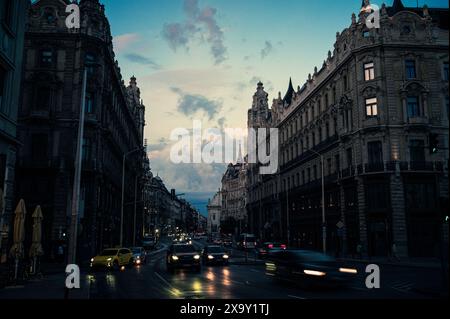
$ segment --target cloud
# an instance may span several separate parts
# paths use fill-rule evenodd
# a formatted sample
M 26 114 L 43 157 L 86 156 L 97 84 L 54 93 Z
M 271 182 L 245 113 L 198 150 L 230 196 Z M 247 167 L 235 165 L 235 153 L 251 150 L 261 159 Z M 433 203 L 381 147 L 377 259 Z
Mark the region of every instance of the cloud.
M 132 53 L 128 54 L 126 54 L 125 57 L 126 58 L 130 61 L 138 64 L 147 65 L 156 70 L 162 69 L 161 68 L 161 66 L 150 59 L 144 56 L 138 54 Z
M 117 36 L 113 38 L 113 43 L 116 54 L 117 53 L 126 49 L 132 44 L 138 41 L 139 39 L 139 35 L 134 33 L 127 33 L 129 34 L 125 34 Z
M 152 170 L 155 175 L 158 174 L 163 180 L 168 189 L 174 188 L 180 192 L 209 192 L 212 190 L 217 190 L 221 185 L 221 179 L 223 174 L 226 170 L 226 164 L 175 164 L 170 161 L 170 150 L 174 143 L 169 143 L 161 147 L 161 146 L 149 151 L 149 157 L 151 161 Z M 179 177 L 183 175 L 183 179 Z
M 178 112 L 191 117 L 199 111 L 205 112 L 211 120 L 217 115 L 222 107 L 222 102 L 220 101 L 209 100 L 209 99 L 203 96 L 199 95 L 194 95 L 183 92 L 180 88 L 172 87 L 171 91 L 179 95 L 178 103 L 177 108 Z
M 241 81 L 236 83 L 237 89 L 242 92 L 243 91 L 250 88 L 255 88 L 256 90 L 257 84 L 257 83 L 261 81 L 264 85 L 266 91 L 273 91 L 273 83 L 269 80 L 264 81 L 261 76 L 254 76 L 247 81 Z
M 227 48 L 224 43 L 224 34 L 216 19 L 217 10 L 215 8 L 207 6 L 201 9 L 198 4 L 198 0 L 185 0 L 183 6 L 184 13 L 187 19 L 183 22 L 168 23 L 163 26 L 162 35 L 164 39 L 168 42 L 170 48 L 176 52 L 178 48 L 182 47 L 189 51 L 189 43 L 198 35 L 208 43 L 210 47 L 210 52 L 214 58 L 215 64 L 219 64 L 227 59 Z
M 273 50 L 273 46 L 271 42 L 269 41 L 265 41 L 265 45 L 263 49 L 261 51 L 261 58 L 263 59 L 267 57 Z

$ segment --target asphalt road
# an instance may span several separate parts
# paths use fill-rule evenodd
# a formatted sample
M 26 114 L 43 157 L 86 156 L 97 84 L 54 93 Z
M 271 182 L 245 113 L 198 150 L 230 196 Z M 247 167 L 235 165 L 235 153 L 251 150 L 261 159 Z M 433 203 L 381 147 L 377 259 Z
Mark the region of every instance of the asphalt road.
M 441 279 L 439 271 L 433 269 L 411 268 L 395 266 L 387 266 L 381 267 L 381 289 L 368 289 L 365 285 L 365 278 L 364 265 L 359 265 L 360 270 L 358 277 L 353 284 L 346 288 L 323 289 L 301 289 L 294 284 L 281 282 L 265 274 L 265 268 L 262 263 L 242 264 L 233 264 L 233 257 L 242 256 L 242 252 L 232 251 L 231 265 L 227 266 L 203 266 L 201 273 L 197 273 L 185 270 L 179 270 L 172 274 L 167 272 L 165 262 L 165 249 L 152 254 L 146 265 L 131 268 L 118 272 L 96 272 L 86 276 L 90 284 L 89 298 L 94 299 L 389 299 L 434 298 L 433 289 L 440 286 Z

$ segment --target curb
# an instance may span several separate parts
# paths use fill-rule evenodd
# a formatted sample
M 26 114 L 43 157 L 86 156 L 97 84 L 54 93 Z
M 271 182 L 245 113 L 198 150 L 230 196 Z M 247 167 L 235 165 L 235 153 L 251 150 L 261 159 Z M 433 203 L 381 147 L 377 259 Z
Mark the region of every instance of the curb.
M 349 262 L 359 263 L 364 264 L 374 264 L 390 266 L 409 268 L 419 268 L 440 269 L 442 268 L 441 264 L 425 264 L 403 263 L 396 263 L 384 261 L 371 260 L 349 259 L 338 259 L 338 261 Z

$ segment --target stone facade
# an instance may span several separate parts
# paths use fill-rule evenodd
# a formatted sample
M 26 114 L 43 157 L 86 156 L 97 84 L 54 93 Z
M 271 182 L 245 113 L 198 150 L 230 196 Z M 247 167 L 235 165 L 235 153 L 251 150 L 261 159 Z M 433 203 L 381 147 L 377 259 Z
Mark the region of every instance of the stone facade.
M 220 225 L 222 205 L 222 194 L 220 189 L 213 197 L 213 198 L 208 201 L 207 209 L 208 213 L 207 228 L 208 234 L 212 235 L 216 235 L 220 234 Z
M 81 14 L 81 28 L 68 30 L 65 24 L 67 1 L 53 0 L 41 0 L 34 3 L 29 10 L 29 22 L 25 37 L 24 68 L 22 87 L 22 98 L 18 122 L 19 128 L 19 138 L 22 144 L 18 156 L 17 178 L 20 182 L 16 194 L 17 198 L 23 198 L 30 209 L 40 204 L 44 213 L 43 228 L 43 243 L 45 252 L 51 257 L 57 245 L 65 244 L 68 236 L 78 126 L 82 92 L 82 82 L 84 67 L 89 62 L 85 106 L 85 129 L 83 143 L 83 154 L 78 255 L 80 259 L 87 258 L 102 248 L 119 244 L 120 229 L 122 160 L 125 153 L 143 147 L 144 114 L 145 108 L 141 100 L 136 78 L 132 77 L 126 87 L 114 54 L 110 29 L 104 7 L 96 0 L 83 0 L 79 2 Z M 138 202 L 137 211 L 143 212 L 140 189 L 144 172 L 143 162 L 145 157 L 143 152 L 134 152 L 125 158 L 124 245 L 133 243 L 134 203 Z
M 26 20 L 26 13 L 30 2 L 26 0 L 0 0 L 0 197 L 0 263 L 6 262 L 6 242 L 9 235 L 10 225 L 12 221 L 12 214 L 15 208 L 14 195 L 15 179 L 14 181 L 15 171 L 16 154 L 20 143 L 17 139 L 17 117 L 19 108 L 21 75 L 23 56 L 24 37 Z
M 220 217 L 221 223 L 221 230 L 228 234 L 239 233 L 246 228 L 247 220 L 247 213 L 246 209 L 247 197 L 247 164 L 244 160 L 235 164 L 229 164 L 227 169 L 222 178 L 222 185 L 221 196 L 222 200 Z
M 258 84 L 257 95 L 261 97 L 249 112 L 249 127 L 279 127 L 279 173 L 271 176 L 258 176 L 256 163 L 249 168 L 249 218 L 254 232 L 287 240 L 294 246 L 322 249 L 321 179 L 322 163 L 324 168 L 327 247 L 329 251 L 352 254 L 360 241 L 367 255 L 388 255 L 394 242 L 401 256 L 438 256 L 444 209 L 448 204 L 448 58 L 448 9 L 421 8 L 405 8 L 401 1 L 396 0 L 392 7 L 381 6 L 381 29 L 367 29 L 365 22 L 367 8 L 363 6 L 359 16 L 353 15 L 349 27 L 337 34 L 333 52 L 329 51 L 323 65 L 308 76 L 306 83 L 294 90 L 291 82 L 284 98 L 279 94 L 269 110 L 262 90 L 262 84 Z M 437 138 L 439 146 L 437 151 L 431 150 L 433 137 Z M 263 234 L 266 225 L 271 227 L 269 234 Z M 336 227 L 341 221 L 345 227 Z

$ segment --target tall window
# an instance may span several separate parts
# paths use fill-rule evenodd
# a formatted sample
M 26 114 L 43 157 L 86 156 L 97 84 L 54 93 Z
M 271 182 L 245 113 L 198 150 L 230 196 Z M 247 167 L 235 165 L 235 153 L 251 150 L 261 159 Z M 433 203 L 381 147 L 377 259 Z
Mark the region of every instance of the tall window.
M 318 176 L 317 175 L 317 165 L 315 165 L 314 164 L 313 169 L 314 180 L 317 180 Z
M 307 168 L 307 172 L 308 182 L 311 182 L 311 169 L 309 168 Z
M 327 93 L 325 96 L 325 107 L 328 108 L 329 106 L 329 98 Z
M 48 110 L 50 109 L 51 97 L 51 89 L 48 87 L 41 87 L 37 89 L 37 91 L 35 103 L 35 109 L 40 110 Z
M 415 79 L 416 77 L 416 65 L 414 60 L 406 60 L 405 62 L 406 74 L 406 78 L 409 79 Z
M 353 165 L 353 159 L 352 152 L 352 148 L 348 148 L 346 151 L 347 159 L 347 166 L 350 167 Z
M 445 81 L 449 81 L 449 63 L 447 62 L 446 61 L 443 65 L 443 78 Z
M 305 182 L 305 172 L 303 169 L 302 174 L 302 184 L 305 184 L 306 180 Z
M 340 171 L 340 157 L 338 153 L 336 156 L 335 154 L 335 162 L 336 172 Z
M 327 166 L 328 174 L 332 174 L 332 160 L 333 159 L 329 158 L 327 160 Z
M 375 117 L 378 115 L 377 104 L 377 99 L 376 97 L 374 98 L 370 98 L 366 99 L 365 103 L 366 105 L 366 116 L 369 117 Z
M 337 96 L 336 87 L 333 87 L 332 91 L 333 97 L 333 104 L 335 104 L 337 99 Z
M 87 66 L 87 71 L 88 75 L 92 75 L 94 72 L 94 66 L 93 64 L 95 63 L 96 59 L 95 55 L 92 53 L 86 53 L 85 59 L 85 63 Z
M 2 69 L 4 68 L 0 66 L 0 109 L 2 109 L 2 103 L 3 97 L 5 93 L 4 94 L 6 79 L 7 73 L 5 69 Z
M 90 92 L 86 92 L 85 106 L 85 110 L 86 114 L 90 114 L 94 113 L 94 94 Z
M 43 50 L 42 52 L 41 50 L 40 63 L 41 61 L 41 66 L 48 67 L 52 65 L 53 61 L 53 52 L 50 50 Z
M 375 164 L 382 163 L 383 161 L 382 142 L 380 141 L 376 141 L 372 142 L 368 142 L 368 156 L 369 164 Z
M 347 91 L 348 89 L 348 79 L 346 75 L 343 77 L 343 83 L 344 91 Z
M 312 142 L 311 148 L 312 147 L 314 147 L 316 143 L 315 137 L 315 133 L 314 132 L 311 134 Z
M 91 140 L 88 138 L 83 138 L 82 145 L 82 159 L 84 162 L 89 161 L 92 157 L 92 147 Z
M 16 1 L 14 0 L 4 0 L 0 5 L 2 10 L 0 11 L 1 13 L 0 20 L 3 20 L 6 25 L 11 28 L 13 13 L 13 1 Z
M 327 122 L 325 126 L 326 128 L 326 133 L 325 137 L 327 140 L 330 136 L 329 127 L 329 123 Z
M 408 117 L 412 118 L 414 117 L 418 117 L 422 114 L 420 114 L 419 99 L 418 97 L 417 97 L 408 97 L 407 100 L 407 105 Z
M 425 162 L 425 145 L 423 140 L 419 140 L 415 139 L 410 141 L 410 158 L 411 162 Z
M 31 156 L 33 160 L 40 161 L 46 160 L 48 156 L 48 138 L 47 134 L 33 134 L 31 138 Z
M 369 81 L 374 79 L 375 78 L 374 69 L 374 64 L 375 63 L 372 62 L 364 64 L 364 75 L 365 81 Z

